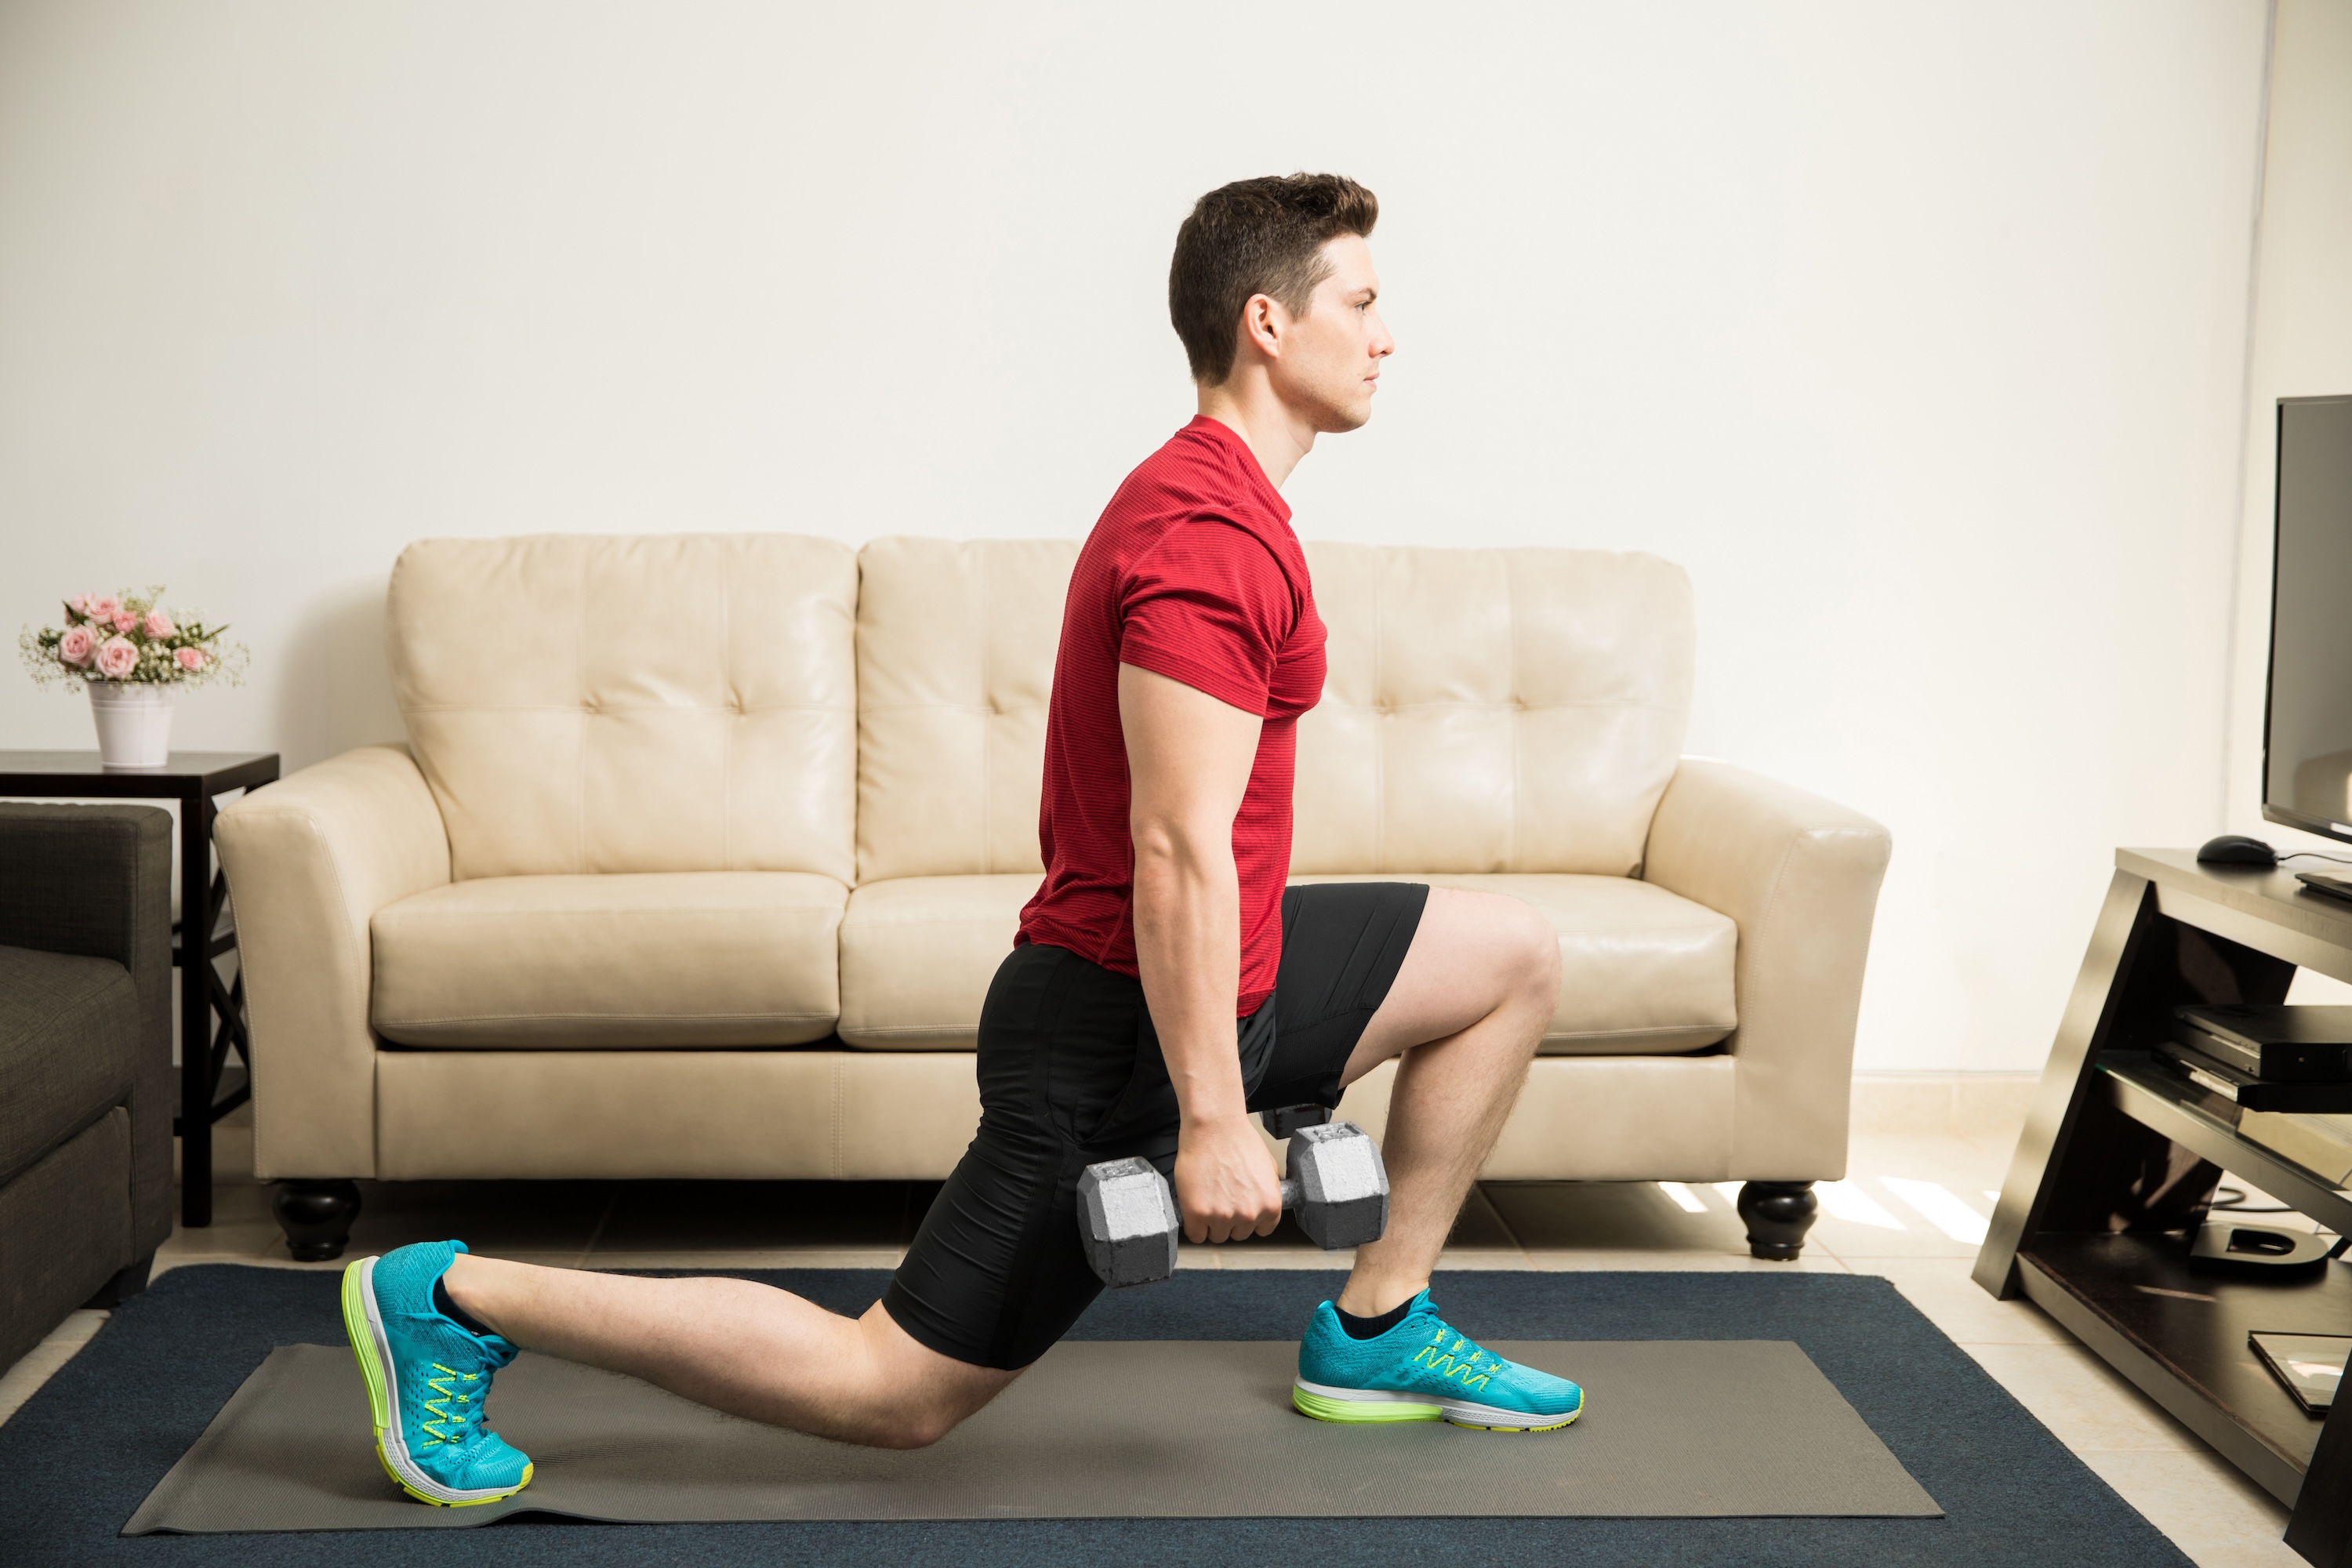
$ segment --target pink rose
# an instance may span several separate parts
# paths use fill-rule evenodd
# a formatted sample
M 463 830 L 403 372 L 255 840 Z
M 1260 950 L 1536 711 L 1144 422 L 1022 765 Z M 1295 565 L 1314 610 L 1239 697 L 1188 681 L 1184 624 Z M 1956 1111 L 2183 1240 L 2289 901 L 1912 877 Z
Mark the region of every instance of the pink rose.
M 181 668 L 193 673 L 202 668 L 205 661 L 205 656 L 201 649 L 192 647 L 184 647 L 174 650 L 174 658 Z
M 90 613 L 91 595 L 75 595 L 65 601 L 65 606 L 71 615 L 87 618 Z
M 144 633 L 150 638 L 158 639 L 171 637 L 177 629 L 171 616 L 159 607 L 147 611 L 142 623 Z
M 110 622 L 122 608 L 121 600 L 110 595 L 87 597 L 85 613 L 95 620 Z
M 98 647 L 95 657 L 97 672 L 108 679 L 120 679 L 131 674 L 139 662 L 137 647 L 123 637 L 115 636 Z
M 127 609 L 119 609 L 111 615 L 110 619 L 114 631 L 119 634 L 127 634 L 137 628 L 140 623 L 138 616 Z
M 78 625 L 65 630 L 58 646 L 58 657 L 63 663 L 78 668 L 88 665 L 97 641 L 95 633 L 87 625 Z

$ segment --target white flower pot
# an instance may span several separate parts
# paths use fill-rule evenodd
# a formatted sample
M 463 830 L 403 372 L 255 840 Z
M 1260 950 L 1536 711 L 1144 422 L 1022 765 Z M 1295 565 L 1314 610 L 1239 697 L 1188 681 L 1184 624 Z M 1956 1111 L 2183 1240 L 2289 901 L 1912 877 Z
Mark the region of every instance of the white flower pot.
M 157 684 L 92 679 L 85 681 L 96 726 L 102 764 L 109 768 L 150 769 L 163 767 L 168 760 L 173 694 L 169 687 Z

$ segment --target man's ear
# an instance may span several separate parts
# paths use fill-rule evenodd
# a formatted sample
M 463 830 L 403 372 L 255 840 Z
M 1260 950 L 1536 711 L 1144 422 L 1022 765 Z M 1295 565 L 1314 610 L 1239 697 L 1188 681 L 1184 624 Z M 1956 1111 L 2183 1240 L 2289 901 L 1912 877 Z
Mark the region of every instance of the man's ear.
M 1244 305 L 1239 329 L 1242 346 L 1252 347 L 1271 360 L 1281 356 L 1281 335 L 1290 323 L 1288 312 L 1271 297 L 1263 293 L 1253 295 Z

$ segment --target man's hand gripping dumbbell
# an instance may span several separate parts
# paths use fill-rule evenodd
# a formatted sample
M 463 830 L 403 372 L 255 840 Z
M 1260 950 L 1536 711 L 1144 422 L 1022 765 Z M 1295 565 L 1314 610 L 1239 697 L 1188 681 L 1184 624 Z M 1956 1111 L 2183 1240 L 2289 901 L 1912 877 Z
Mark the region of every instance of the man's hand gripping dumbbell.
M 1380 1239 L 1387 1224 L 1389 1187 L 1377 1145 L 1353 1122 L 1330 1122 L 1319 1106 L 1265 1112 L 1263 1121 L 1271 1133 L 1288 1138 L 1290 1174 L 1280 1183 L 1282 1204 L 1318 1246 L 1328 1251 L 1356 1247 Z M 1181 1222 L 1169 1183 L 1148 1161 L 1131 1156 L 1088 1166 L 1080 1179 L 1078 1220 L 1090 1267 L 1107 1285 L 1116 1288 L 1164 1280 L 1175 1270 Z

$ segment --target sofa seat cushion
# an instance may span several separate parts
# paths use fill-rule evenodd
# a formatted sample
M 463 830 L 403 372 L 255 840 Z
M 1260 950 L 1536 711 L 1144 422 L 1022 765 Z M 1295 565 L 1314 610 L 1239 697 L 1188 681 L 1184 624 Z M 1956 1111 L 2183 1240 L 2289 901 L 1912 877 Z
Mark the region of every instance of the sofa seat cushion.
M 847 889 L 830 876 L 788 872 L 687 872 L 499 877 L 449 883 L 389 904 L 373 918 L 373 983 L 370 1022 L 383 1037 L 403 1045 L 484 1048 L 696 1048 L 803 1044 L 830 1035 L 840 1010 L 835 947 Z
M 393 1050 L 375 1054 L 380 1175 L 386 1180 L 607 1180 L 710 1179 L 867 1181 L 940 1180 L 952 1171 L 978 1127 L 980 1106 L 974 1056 L 968 1052 L 865 1052 L 817 1048 L 793 1050 L 530 1052 Z M 760 1199 L 824 1208 L 840 1204 L 838 1196 Z M 673 1227 L 666 1246 L 691 1245 Z M 675 1249 L 646 1264 L 677 1260 Z
M 1667 1181 L 1711 1183 L 1755 1175 L 1755 1169 L 1738 1153 L 1739 1059 L 1732 1054 L 1712 1052 L 1695 1055 L 1549 1056 L 1533 1062 L 1514 1110 L 1479 1173 L 1480 1181 Z M 1360 1125 L 1378 1141 L 1385 1138 L 1397 1064 L 1382 1063 L 1346 1090 L 1338 1115 Z M 1842 1134 L 1793 1158 L 1787 1180 L 1833 1179 L 1843 1173 L 1845 1150 Z M 1540 1238 L 1528 1237 L 1529 1248 L 1541 1245 Z
M 1438 874 L 1299 877 L 1293 881 L 1407 880 L 1510 894 L 1538 909 L 1560 934 L 1563 976 L 1559 1004 L 1540 1049 L 1546 1055 L 1649 1055 L 1692 1051 L 1721 1042 L 1737 1025 L 1733 991 L 1738 928 L 1727 917 L 1646 882 L 1614 876 Z M 1038 886 L 1034 874 L 909 878 L 866 884 L 851 894 L 841 931 L 841 1037 L 847 1045 L 870 1049 L 971 1049 L 989 982 L 1013 942 L 1020 910 Z
M 1393 874 L 1386 877 L 1323 875 L 1295 878 L 1296 882 L 1401 880 L 1508 894 L 1529 903 L 1547 918 L 1559 935 L 1563 973 L 1559 1001 L 1538 1052 L 1547 1055 L 1643 1055 L 1686 1052 L 1720 1042 L 1735 1028 L 1736 923 L 1727 917 L 1648 882 L 1621 877 L 1537 874 Z
M 1034 872 L 891 879 L 865 884 L 851 893 L 841 930 L 841 1037 L 845 1044 L 871 1050 L 972 1049 L 982 1003 L 996 970 L 1013 946 L 1021 910 L 1038 889 L 1042 878 Z
M 0 945 L 0 1184 L 9 1180 L 130 1097 L 142 1030 L 139 998 L 129 971 L 113 960 Z

